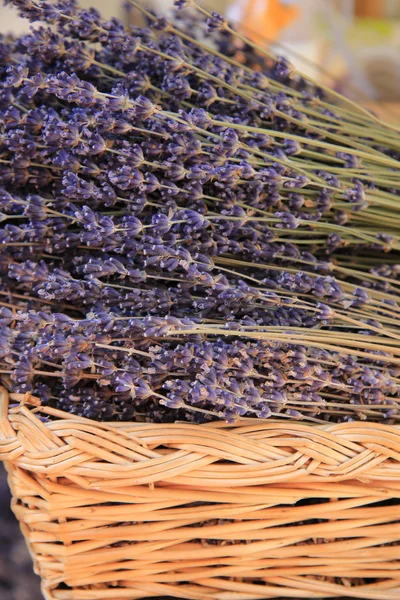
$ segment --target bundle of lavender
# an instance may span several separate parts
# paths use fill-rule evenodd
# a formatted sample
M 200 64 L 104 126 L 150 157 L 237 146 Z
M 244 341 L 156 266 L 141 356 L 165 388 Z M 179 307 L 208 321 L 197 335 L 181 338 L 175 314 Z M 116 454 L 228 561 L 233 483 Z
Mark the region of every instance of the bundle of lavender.
M 35 0 L 12 0 L 24 17 L 38 23 L 28 36 L 1 39 L 0 270 L 0 378 L 13 392 L 34 392 L 44 404 L 98 420 L 177 421 L 236 420 L 241 417 L 305 419 L 313 422 L 364 419 L 393 423 L 399 419 L 400 349 L 399 315 L 400 152 L 399 131 L 379 121 L 372 114 L 298 74 L 288 62 L 253 46 L 216 14 L 208 14 L 193 1 L 179 2 L 178 26 L 146 12 L 149 28 L 124 27 L 117 19 L 105 23 L 95 9 L 79 10 L 74 0 L 51 3 Z M 203 29 L 201 39 L 191 38 L 188 32 L 199 14 Z

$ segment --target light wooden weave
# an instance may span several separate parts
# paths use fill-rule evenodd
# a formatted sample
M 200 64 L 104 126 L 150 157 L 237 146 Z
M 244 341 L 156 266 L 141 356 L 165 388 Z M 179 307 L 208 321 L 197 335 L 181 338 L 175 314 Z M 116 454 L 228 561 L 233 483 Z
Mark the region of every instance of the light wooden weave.
M 0 458 L 6 462 L 13 495 L 13 507 L 29 546 L 47 600 L 110 600 L 168 596 L 197 599 L 243 600 L 273 598 L 333 598 L 340 596 L 369 599 L 400 600 L 400 428 L 370 423 L 351 423 L 321 426 L 247 420 L 233 427 L 220 423 L 208 425 L 120 423 L 97 423 L 51 409 L 39 408 L 38 399 L 11 394 L 12 407 L 8 407 L 8 393 L 0 391 Z M 40 419 L 45 413 L 55 417 L 50 423 Z

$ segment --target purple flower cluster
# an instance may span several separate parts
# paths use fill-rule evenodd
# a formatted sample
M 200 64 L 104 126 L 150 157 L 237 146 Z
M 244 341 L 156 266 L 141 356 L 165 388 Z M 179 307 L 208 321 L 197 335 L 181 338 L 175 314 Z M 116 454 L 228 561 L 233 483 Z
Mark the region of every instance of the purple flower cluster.
M 398 387 L 399 368 L 381 361 L 364 361 L 348 355 L 305 345 L 257 340 L 251 341 L 233 337 L 216 337 L 208 341 L 196 333 L 202 324 L 187 318 L 146 316 L 124 319 L 99 310 L 79 319 L 60 313 L 31 311 L 14 313 L 4 307 L 1 311 L 2 341 L 0 357 L 12 367 L 11 379 L 19 391 L 35 391 L 44 402 L 54 402 L 59 408 L 92 418 L 110 418 L 131 419 L 142 416 L 159 420 L 170 415 L 172 408 L 187 419 L 217 417 L 232 420 L 248 414 L 264 418 L 278 414 L 310 418 L 330 418 L 330 413 L 345 418 L 354 415 L 363 418 L 394 418 L 399 414 L 395 397 Z M 327 398 L 340 396 L 334 403 Z
M 92 418 L 162 421 L 281 416 L 321 421 L 351 419 L 392 420 L 398 418 L 400 347 L 398 333 L 400 269 L 396 261 L 400 247 L 398 134 L 362 112 L 332 104 L 327 95 L 296 73 L 287 60 L 265 57 L 235 34 L 219 15 L 212 13 L 199 26 L 214 40 L 212 49 L 188 35 L 194 17 L 178 11 L 179 28 L 154 17 L 147 28 L 126 28 L 119 20 L 103 21 L 95 9 L 80 10 L 73 1 L 12 0 L 24 17 L 40 22 L 28 36 L 2 40 L 0 56 L 0 378 L 15 391 L 34 391 L 44 403 Z

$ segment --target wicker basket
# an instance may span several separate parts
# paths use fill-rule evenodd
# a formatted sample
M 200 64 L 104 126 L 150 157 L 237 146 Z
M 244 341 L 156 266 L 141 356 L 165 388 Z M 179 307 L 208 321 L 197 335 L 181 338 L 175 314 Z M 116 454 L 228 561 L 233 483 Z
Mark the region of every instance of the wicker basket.
M 321 426 L 247 420 L 233 427 L 220 423 L 206 425 L 119 423 L 99 423 L 50 409 L 40 408 L 37 398 L 11 394 L 11 401 L 20 403 L 10 409 L 8 393 L 1 390 L 0 457 L 6 464 L 13 496 L 13 508 L 29 546 L 47 600 L 112 600 L 167 596 L 198 599 L 242 600 L 273 598 L 333 598 L 338 596 L 394 600 L 400 599 L 400 428 L 378 424 L 352 423 Z M 55 418 L 47 423 L 39 417 L 48 413 Z

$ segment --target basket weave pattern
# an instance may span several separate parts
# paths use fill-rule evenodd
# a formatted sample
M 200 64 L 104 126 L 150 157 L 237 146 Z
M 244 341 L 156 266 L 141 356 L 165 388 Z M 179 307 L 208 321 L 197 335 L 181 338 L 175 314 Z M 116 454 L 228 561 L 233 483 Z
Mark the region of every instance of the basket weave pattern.
M 244 600 L 280 597 L 307 598 L 333 598 L 338 596 L 399 600 L 400 591 L 400 506 L 386 500 L 400 499 L 400 428 L 370 423 L 353 423 L 312 426 L 302 424 L 245 420 L 235 427 L 219 423 L 205 425 L 126 423 L 99 423 L 40 406 L 37 399 L 14 394 L 10 399 L 20 405 L 9 408 L 8 393 L 0 389 L 0 459 L 6 461 L 13 498 L 13 507 L 29 546 L 47 600 L 110 600 L 168 596 L 198 599 Z M 57 418 L 48 423 L 39 419 L 44 413 Z

